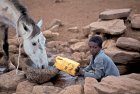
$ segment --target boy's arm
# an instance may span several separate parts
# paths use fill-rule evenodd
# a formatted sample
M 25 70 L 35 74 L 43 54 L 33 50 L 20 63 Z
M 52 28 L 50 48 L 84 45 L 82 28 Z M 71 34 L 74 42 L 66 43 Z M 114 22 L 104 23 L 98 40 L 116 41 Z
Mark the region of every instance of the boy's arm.
M 104 69 L 103 71 L 104 67 L 103 60 L 102 59 L 98 59 L 97 62 L 94 63 L 94 67 L 95 66 L 93 70 L 93 71 L 86 72 L 85 70 L 84 75 L 86 77 L 92 77 L 96 79 L 101 79 L 104 75 Z
M 92 68 L 93 59 L 91 57 L 90 63 L 85 69 L 84 67 L 84 71 L 88 71 L 93 69 Z
M 84 67 L 84 71 L 88 71 L 92 69 L 92 67 L 90 63 L 85 69 Z

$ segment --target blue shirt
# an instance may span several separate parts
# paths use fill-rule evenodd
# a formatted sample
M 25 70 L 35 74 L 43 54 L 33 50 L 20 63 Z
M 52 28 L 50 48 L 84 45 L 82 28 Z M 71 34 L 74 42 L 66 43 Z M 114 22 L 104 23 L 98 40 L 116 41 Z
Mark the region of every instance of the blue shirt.
M 115 76 L 119 76 L 120 75 L 119 72 L 118 68 L 116 66 L 110 57 L 105 54 L 103 50 L 100 50 L 98 54 L 96 55 L 95 59 L 92 57 L 89 65 L 84 69 L 85 71 L 84 76 L 87 77 L 92 77 L 96 79 L 100 79 L 107 76 L 111 75 Z

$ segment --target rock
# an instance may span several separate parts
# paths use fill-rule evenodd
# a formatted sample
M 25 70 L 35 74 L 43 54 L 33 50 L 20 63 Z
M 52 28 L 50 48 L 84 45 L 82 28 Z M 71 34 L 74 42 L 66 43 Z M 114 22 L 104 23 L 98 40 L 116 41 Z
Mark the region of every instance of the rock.
M 71 53 L 72 51 L 69 47 L 65 47 L 64 46 L 63 51 L 67 53 Z
M 83 52 L 74 52 L 71 57 L 72 57 L 72 59 L 78 62 L 81 62 L 82 59 L 85 58 L 85 53 Z
M 94 85 L 99 83 L 98 82 L 96 79 L 90 77 L 86 77 L 85 79 L 84 90 L 84 94 L 97 94 L 99 93 L 95 90 Z
M 68 45 L 68 42 L 58 41 L 50 41 L 49 43 L 48 41 L 47 47 L 50 48 L 57 48 L 59 46 L 68 47 L 69 43 Z
M 66 87 L 61 91 L 59 91 L 61 92 L 57 94 L 83 94 L 83 89 L 82 85 L 72 85 L 67 87 Z
M 59 25 L 55 25 L 53 26 L 52 26 L 49 30 L 53 32 L 58 32 L 59 30 L 60 25 L 59 27 Z
M 140 52 L 140 41 L 137 40 L 132 38 L 126 37 L 121 37 L 117 39 L 116 46 L 123 49 L 132 51 L 136 51 Z
M 119 76 L 121 77 L 109 76 L 104 78 L 103 78 L 99 84 L 95 84 L 94 86 L 98 93 L 101 94 L 139 94 L 140 92 L 140 81 L 124 77 Z
M 83 38 L 88 37 L 88 36 L 90 33 L 91 28 L 88 24 L 88 26 L 83 27 L 81 32 L 83 33 L 81 35 Z
M 58 94 L 62 89 L 58 87 L 50 86 L 42 86 L 36 85 L 38 86 L 34 86 L 33 89 L 32 93 L 35 94 Z
M 140 53 L 136 52 L 132 52 L 123 50 L 116 47 L 116 44 L 114 40 L 108 40 L 103 42 L 103 47 L 106 54 L 112 58 L 115 63 L 119 63 L 124 64 L 131 63 L 133 62 L 128 62 L 136 58 L 140 58 Z
M 69 44 L 73 44 L 81 41 L 78 39 L 70 39 L 69 42 Z
M 53 19 L 53 20 L 47 28 L 47 30 L 51 28 L 56 25 L 61 26 L 63 26 L 62 22 L 60 21 L 62 20 L 57 19 Z M 57 0 L 57 1 L 58 1 L 59 0 Z
M 82 59 L 80 63 L 80 66 L 83 67 L 87 66 L 90 62 L 91 55 L 90 51 L 87 51 L 83 56 L 85 57 L 82 57 Z
M 78 33 L 79 31 L 78 27 L 70 27 L 72 28 L 68 28 L 68 31 L 75 33 Z
M 15 91 L 18 84 L 19 83 L 24 80 L 25 80 L 24 73 L 23 71 L 18 71 L 18 74 L 16 74 L 16 70 L 12 70 L 14 71 L 11 71 L 7 73 L 0 75 L 0 86 L 1 90 L 10 91 Z
M 122 75 L 122 77 L 134 79 L 140 81 L 140 74 L 138 73 L 133 73 L 126 75 Z
M 131 24 L 132 28 L 140 29 L 140 14 L 134 14 L 130 17 L 131 21 Z
M 127 9 L 112 9 L 101 12 L 99 16 L 100 19 L 105 20 L 115 19 L 122 18 L 127 18 L 131 12 L 131 9 L 129 8 L 125 8 Z
M 50 31 L 51 30 L 45 30 L 47 31 L 43 31 L 43 35 L 47 38 L 45 39 L 51 38 L 51 39 L 55 38 L 59 36 L 59 33 Z
M 114 19 L 116 20 L 112 20 L 104 21 L 94 22 L 90 24 L 91 30 L 93 32 L 104 33 L 114 35 L 119 35 L 125 32 L 126 28 L 125 24 L 124 26 L 124 21 L 119 19 Z
M 70 48 L 74 51 L 83 51 L 84 52 L 88 50 L 88 44 L 87 46 L 86 42 L 78 42 L 76 43 L 71 45 Z
M 113 45 L 113 47 L 117 45 L 116 44 L 114 40 L 112 39 L 108 40 L 105 40 L 102 45 L 103 50 L 104 49 L 111 48 Z
M 24 81 L 22 82 L 21 82 L 17 85 L 16 94 L 31 94 L 33 89 L 33 86 L 36 84 L 32 83 L 28 82 L 30 81 Z
M 50 50 L 56 52 L 58 53 L 63 52 L 67 51 L 65 52 L 71 52 L 71 49 L 68 48 L 69 44 L 68 42 L 58 41 L 52 41 L 48 42 L 48 43 L 47 47 L 52 49 Z

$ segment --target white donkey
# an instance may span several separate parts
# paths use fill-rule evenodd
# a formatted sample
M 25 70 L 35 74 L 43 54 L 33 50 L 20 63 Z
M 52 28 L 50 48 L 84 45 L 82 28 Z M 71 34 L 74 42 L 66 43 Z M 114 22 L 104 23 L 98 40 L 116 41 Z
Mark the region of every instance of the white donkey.
M 48 59 L 47 57 L 45 44 L 46 40 L 41 31 L 40 32 L 40 28 L 42 24 L 42 22 L 39 22 L 37 25 L 28 15 L 26 9 L 23 5 L 20 4 L 18 0 L 0 0 L 0 29 L 1 29 L 0 33 L 3 33 L 4 37 L 3 38 L 3 49 L 7 58 L 7 60 L 9 59 L 9 55 L 8 48 L 9 50 L 8 43 L 8 27 L 11 26 L 15 27 L 18 34 L 19 35 L 23 38 L 23 46 L 26 53 L 29 56 L 33 63 L 32 67 L 37 68 L 44 68 L 48 67 Z

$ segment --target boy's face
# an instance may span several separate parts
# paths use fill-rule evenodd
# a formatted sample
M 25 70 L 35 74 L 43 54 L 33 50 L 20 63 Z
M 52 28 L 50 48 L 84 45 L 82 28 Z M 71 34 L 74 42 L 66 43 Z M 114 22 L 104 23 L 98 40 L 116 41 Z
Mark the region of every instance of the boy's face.
M 97 56 L 96 55 L 100 50 L 101 49 L 98 45 L 97 43 L 93 42 L 88 42 L 88 43 L 90 50 L 90 51 L 93 56 Z

